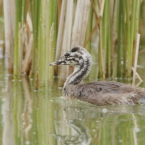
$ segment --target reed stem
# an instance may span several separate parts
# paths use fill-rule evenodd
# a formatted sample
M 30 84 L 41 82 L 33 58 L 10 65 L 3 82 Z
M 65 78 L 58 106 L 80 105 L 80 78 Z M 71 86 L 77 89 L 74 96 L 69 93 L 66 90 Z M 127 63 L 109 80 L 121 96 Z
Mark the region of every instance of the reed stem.
M 118 41 L 117 56 L 117 78 L 119 78 L 120 79 L 122 75 L 121 76 L 122 68 L 121 60 L 122 54 L 122 50 L 123 46 L 122 45 L 123 41 L 122 43 L 123 39 L 123 33 L 122 35 L 123 31 L 123 1 L 121 0 L 119 2 L 119 9 L 118 18 L 119 16 L 118 21 Z
M 3 0 L 4 16 L 4 21 L 5 37 L 5 45 L 7 58 L 5 59 L 7 59 L 8 67 L 8 71 L 11 75 L 13 73 L 14 57 L 13 59 L 14 49 L 14 39 L 15 23 L 15 2 L 14 0 L 10 1 L 9 0 L 5 0 L 4 2 Z
M 108 21 L 107 19 L 108 25 L 107 26 L 108 30 L 107 39 L 107 52 L 106 53 L 107 55 L 106 60 L 107 58 L 106 65 L 106 78 L 112 79 L 111 78 L 111 71 L 112 67 L 111 62 L 111 51 L 112 53 L 111 48 L 111 42 L 112 38 L 111 35 L 112 37 L 111 32 L 111 17 L 110 13 L 111 15 L 110 10 L 110 0 L 108 0 L 107 3 L 107 8 L 108 6 L 107 11 L 107 17 Z
M 132 14 L 131 21 L 130 25 L 131 23 L 130 32 L 130 43 L 129 41 L 130 45 L 129 43 L 128 56 L 128 64 L 127 77 L 130 78 L 131 78 L 131 75 L 132 61 L 133 47 L 135 35 L 135 20 L 136 16 L 137 4 L 137 0 L 133 0 L 132 3 Z
M 5 30 L 5 37 L 6 51 L 8 59 L 8 65 L 9 73 L 13 73 L 15 79 L 23 73 L 29 75 L 30 77 L 34 76 L 36 84 L 35 85 L 37 89 L 43 85 L 47 86 L 53 81 L 54 71 L 54 67 L 48 67 L 48 64 L 58 59 L 71 48 L 80 45 L 86 47 L 90 53 L 91 51 L 91 42 L 99 39 L 99 43 L 98 54 L 94 54 L 98 60 L 99 69 L 98 78 L 101 79 L 111 78 L 116 73 L 113 77 L 122 78 L 132 78 L 132 68 L 135 58 L 136 34 L 138 34 L 139 17 L 139 13 L 141 1 L 137 0 L 98 0 L 48 0 L 25 0 L 19 1 L 19 0 L 8 2 L 10 1 L 6 0 L 4 2 Z M 69 68 L 65 66 L 60 69 L 60 86 L 62 86 L 70 72 Z M 117 69 L 113 67 L 112 63 L 117 63 Z M 57 68 L 54 75 L 58 75 L 58 70 Z M 12 3 L 12 7 L 8 6 Z M 112 5 L 114 5 L 114 9 L 112 9 Z M 11 17 L 7 15 L 11 13 Z M 96 42 L 96 46 L 98 46 L 97 41 Z

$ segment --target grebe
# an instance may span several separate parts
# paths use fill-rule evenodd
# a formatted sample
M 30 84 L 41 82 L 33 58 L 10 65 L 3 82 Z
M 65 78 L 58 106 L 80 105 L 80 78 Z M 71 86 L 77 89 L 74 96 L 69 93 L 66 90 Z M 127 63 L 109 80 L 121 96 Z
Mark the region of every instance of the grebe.
M 69 76 L 64 84 L 63 91 L 63 96 L 67 99 L 78 99 L 82 101 L 89 102 L 89 103 L 101 106 L 105 105 L 126 104 L 130 104 L 130 105 L 134 104 L 138 104 L 144 102 L 145 102 L 145 92 L 143 89 L 134 87 L 133 86 L 117 82 L 111 81 L 101 81 L 82 84 L 81 85 L 81 81 L 87 76 L 91 69 L 92 64 L 92 60 L 91 56 L 87 50 L 80 46 L 78 46 L 73 48 L 58 60 L 56 62 L 50 63 L 50 66 L 59 65 L 71 65 L 75 66 L 73 73 Z

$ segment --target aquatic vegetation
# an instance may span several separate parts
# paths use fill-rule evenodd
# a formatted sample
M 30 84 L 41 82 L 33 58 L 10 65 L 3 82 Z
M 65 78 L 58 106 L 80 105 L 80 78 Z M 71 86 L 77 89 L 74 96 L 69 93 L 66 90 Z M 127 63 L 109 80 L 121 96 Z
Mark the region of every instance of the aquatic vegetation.
M 5 38 L 5 42 L 8 64 L 9 73 L 13 73 L 13 75 L 16 79 L 25 74 L 35 79 L 36 84 L 35 88 L 37 89 L 41 86 L 46 86 L 53 80 L 53 76 L 59 76 L 59 83 L 61 87 L 66 78 L 72 70 L 72 67 L 63 67 L 60 69 L 57 67 L 49 69 L 48 64 L 53 61 L 58 59 L 64 53 L 76 45 L 80 45 L 86 48 L 89 52 L 93 54 L 94 61 L 98 63 L 97 72 L 95 77 L 99 79 L 110 79 L 117 78 L 121 80 L 123 79 L 127 79 L 131 80 L 133 75 L 133 70 L 135 59 L 137 60 L 136 52 L 137 36 L 139 32 L 139 20 L 143 18 L 144 15 L 140 13 L 140 8 L 143 12 L 144 1 L 132 0 L 128 1 L 124 0 L 75 0 L 54 0 L 31 0 L 23 1 L 16 0 L 12 5 L 6 0 L 4 4 Z M 134 74 L 136 74 L 135 70 Z

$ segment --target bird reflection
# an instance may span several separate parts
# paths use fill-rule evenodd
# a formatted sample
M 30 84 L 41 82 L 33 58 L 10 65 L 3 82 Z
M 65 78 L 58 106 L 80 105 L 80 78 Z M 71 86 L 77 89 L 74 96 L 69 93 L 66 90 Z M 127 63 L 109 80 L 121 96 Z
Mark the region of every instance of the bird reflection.
M 57 140 L 61 141 L 62 144 L 67 145 L 88 145 L 90 144 L 92 139 L 88 128 L 84 125 L 83 124 L 81 120 L 74 119 L 72 120 L 67 120 L 67 125 L 72 129 L 75 131 L 75 135 L 65 135 L 61 136 L 63 135 L 53 134 L 53 135 Z

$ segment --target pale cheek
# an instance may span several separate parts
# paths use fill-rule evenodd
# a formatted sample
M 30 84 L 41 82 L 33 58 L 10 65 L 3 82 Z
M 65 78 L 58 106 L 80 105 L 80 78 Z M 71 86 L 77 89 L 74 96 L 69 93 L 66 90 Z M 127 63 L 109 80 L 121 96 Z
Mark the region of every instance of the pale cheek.
M 79 58 L 75 58 L 76 61 L 79 61 Z
M 82 58 L 80 61 L 79 59 L 79 63 L 82 64 L 83 62 Z
M 75 65 L 78 63 L 73 61 L 72 64 Z
M 69 61 L 65 63 L 69 65 L 71 63 Z

